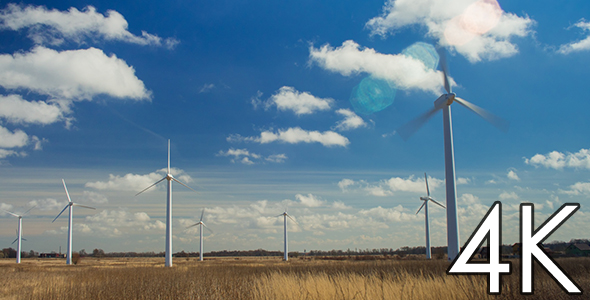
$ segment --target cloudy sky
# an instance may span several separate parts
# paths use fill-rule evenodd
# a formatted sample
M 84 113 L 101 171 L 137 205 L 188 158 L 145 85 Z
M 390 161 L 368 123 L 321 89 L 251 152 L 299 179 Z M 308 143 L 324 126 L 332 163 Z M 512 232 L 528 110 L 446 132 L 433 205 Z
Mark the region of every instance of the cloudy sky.
M 6 3 L 0 9 L 0 208 L 19 213 L 37 205 L 23 220 L 23 250 L 54 251 L 66 246 L 67 216 L 50 223 L 67 202 L 61 179 L 65 179 L 74 201 L 97 209 L 74 208 L 74 250 L 100 248 L 106 251 L 164 251 L 165 184 L 136 197 L 136 193 L 165 175 L 167 139 L 171 139 L 172 174 L 199 192 L 174 184 L 174 251 L 197 251 L 198 230 L 184 228 L 194 223 L 205 208 L 205 223 L 215 232 L 206 234 L 205 250 L 282 249 L 282 219 L 275 216 L 287 209 L 300 225 L 290 227 L 290 250 L 392 248 L 424 245 L 424 216 L 415 214 L 426 191 L 423 174 L 427 172 L 433 197 L 445 202 L 442 115 L 437 114 L 405 142 L 396 130 L 430 108 L 443 89 L 436 46 L 446 50 L 454 93 L 510 122 L 509 130 L 504 133 L 460 105 L 452 105 L 461 243 L 465 242 L 494 200 L 503 201 L 503 243 L 518 241 L 518 203 L 534 202 L 537 226 L 564 202 L 580 202 L 581 208 L 549 241 L 589 237 L 590 165 L 588 79 L 590 75 L 590 3 L 586 1 L 404 0 L 380 1 L 221 1 L 101 1 L 93 2 L 67 1 Z M 432 245 L 446 246 L 446 218 L 443 208 L 431 207 Z M 0 244 L 4 249 L 14 240 L 17 219 L 3 212 L 0 216 Z

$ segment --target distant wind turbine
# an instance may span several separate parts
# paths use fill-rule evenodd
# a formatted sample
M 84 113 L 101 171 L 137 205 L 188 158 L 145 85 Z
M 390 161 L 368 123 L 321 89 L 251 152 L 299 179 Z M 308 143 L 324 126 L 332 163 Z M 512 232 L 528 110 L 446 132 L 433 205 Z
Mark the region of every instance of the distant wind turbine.
M 430 195 L 428 183 L 426 173 L 425 174 L 425 178 L 427 193 L 427 197 L 420 197 L 420 200 L 424 201 L 423 203 L 418 210 L 416 214 L 418 214 L 421 210 L 423 207 L 425 210 L 425 217 L 426 251 L 426 257 L 427 259 L 431 259 L 431 252 L 430 237 L 429 214 L 428 202 L 431 201 L 440 206 L 444 208 L 446 207 L 432 198 Z
M 170 140 L 168 140 L 168 161 L 167 172 L 166 176 L 161 179 L 138 193 L 134 196 L 136 196 L 156 185 L 164 180 L 168 180 L 167 189 L 167 196 L 166 219 L 166 234 L 165 257 L 165 267 L 172 267 L 172 181 L 175 181 L 180 184 L 196 192 L 195 190 L 173 177 L 173 176 L 170 172 Z
M 284 260 L 287 261 L 288 261 L 288 242 L 287 223 L 287 218 L 291 219 L 294 223 L 298 225 L 298 223 L 288 214 L 286 210 L 283 213 L 276 216 L 275 217 L 283 216 L 284 218 Z
M 194 224 L 187 227 L 187 229 L 195 226 L 199 225 L 200 241 L 199 256 L 199 260 L 202 261 L 203 261 L 203 227 L 204 227 L 212 233 L 213 233 L 213 231 L 207 227 L 203 221 L 203 218 L 205 209 L 203 209 L 199 222 Z
M 33 206 L 28 210 L 24 213 L 20 215 L 9 211 L 5 210 L 4 211 L 18 218 L 18 227 L 16 233 L 17 237 L 16 238 L 12 243 L 13 244 L 18 241 L 17 246 L 16 263 L 20 263 L 21 259 L 21 240 L 26 240 L 22 238 L 22 217 L 32 210 L 35 206 Z
M 454 154 L 452 128 L 451 109 L 450 105 L 454 102 L 456 102 L 480 116 L 504 132 L 508 131 L 509 122 L 461 98 L 457 97 L 451 90 L 451 86 L 444 50 L 439 49 L 439 53 L 443 75 L 444 87 L 447 93 L 440 96 L 434 103 L 434 107 L 418 117 L 402 126 L 398 131 L 401 137 L 406 140 L 431 118 L 439 110 L 443 110 L 444 139 L 445 161 L 446 198 L 447 204 L 447 231 L 448 253 L 448 259 L 452 260 L 459 254 L 459 234 L 457 210 Z
M 73 219 L 73 206 L 77 206 L 81 207 L 95 210 L 95 208 L 79 204 L 72 202 L 64 179 L 62 181 L 68 200 L 68 204 L 64 208 L 55 218 L 52 223 L 59 218 L 64 211 L 69 208 L 69 214 L 68 231 L 67 252 L 66 263 L 71 266 L 72 262 L 72 241 Z

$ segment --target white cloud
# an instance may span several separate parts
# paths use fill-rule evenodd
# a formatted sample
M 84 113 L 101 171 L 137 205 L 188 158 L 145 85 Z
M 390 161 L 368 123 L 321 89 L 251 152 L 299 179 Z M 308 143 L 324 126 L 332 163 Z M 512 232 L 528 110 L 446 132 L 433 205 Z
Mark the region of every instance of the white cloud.
M 353 207 L 349 206 L 348 206 L 341 201 L 334 201 L 331 208 L 341 210 L 346 209 L 350 209 Z
M 581 40 L 562 45 L 559 47 L 558 52 L 564 54 L 568 54 L 573 52 L 584 51 L 590 50 L 590 34 L 587 37 Z M 590 33 L 590 23 L 582 19 L 572 26 L 577 27 L 581 29 L 585 32 Z
M 590 195 L 590 182 L 578 182 L 570 186 L 570 190 L 560 190 L 560 192 L 570 195 L 574 196 L 581 195 Z
M 5 119 L 8 123 L 15 124 L 32 124 L 45 125 L 64 120 L 64 114 L 70 112 L 69 107 L 63 107 L 56 102 L 48 103 L 41 101 L 28 101 L 23 99 L 21 95 L 13 94 L 5 96 L 0 94 L 0 118 Z
M 101 194 L 95 192 L 89 191 L 83 191 L 82 200 L 83 202 L 100 204 L 104 204 L 108 203 L 108 198 L 105 196 Z
M 316 131 L 308 131 L 304 130 L 299 127 L 285 129 L 283 130 L 279 129 L 277 133 L 269 131 L 262 131 L 260 137 L 242 137 L 238 135 L 233 135 L 228 137 L 228 141 L 237 141 L 244 140 L 257 142 L 263 144 L 269 143 L 277 141 L 291 144 L 304 143 L 320 143 L 326 147 L 339 146 L 345 147 L 350 143 L 348 139 L 338 133 L 331 131 L 326 131 L 322 132 Z
M 12 156 L 21 157 L 23 157 L 27 155 L 26 152 L 20 152 L 12 150 L 0 149 L 0 159 L 1 159 Z
M 246 149 L 237 149 L 231 148 L 226 151 L 220 150 L 215 156 L 228 156 L 233 157 L 231 160 L 232 163 L 239 162 L 243 164 L 249 165 L 253 165 L 257 162 L 266 161 L 276 163 L 283 163 L 288 157 L 284 154 L 279 154 L 269 155 L 268 157 L 264 157 L 261 155 L 253 153 Z
M 55 199 L 51 198 L 34 200 L 29 201 L 29 206 L 37 206 L 34 208 L 43 211 L 61 211 L 68 203 L 65 193 L 64 192 L 63 198 L 66 200 L 58 201 Z
M 281 111 L 285 111 L 289 110 L 299 116 L 302 115 L 315 113 L 317 111 L 322 111 L 329 110 L 334 103 L 334 100 L 330 98 L 319 98 L 314 96 L 307 92 L 300 92 L 296 90 L 293 87 L 283 86 L 273 95 L 268 99 L 265 105 L 268 108 L 274 105 Z
M 0 148 L 18 148 L 26 146 L 29 142 L 29 137 L 23 130 L 17 129 L 13 132 L 1 126 L 0 127 Z
M 28 28 L 28 35 L 36 44 L 47 44 L 58 45 L 67 40 L 82 44 L 86 38 L 102 38 L 109 40 L 121 41 L 141 45 L 164 46 L 171 49 L 179 42 L 172 38 L 164 39 L 152 34 L 142 31 L 142 36 L 137 36 L 127 31 L 128 23 L 121 14 L 113 10 L 108 10 L 105 16 L 97 12 L 93 6 L 87 6 L 81 12 L 72 6 L 68 11 L 49 10 L 42 6 L 36 6 L 30 5 L 25 7 L 15 4 L 8 4 L 6 9 L 0 10 L 0 29 L 8 29 L 17 31 Z
M 466 178 L 458 177 L 456 180 L 456 184 L 459 185 L 463 185 L 471 183 L 471 179 L 470 178 Z
M 338 121 L 334 128 L 335 129 L 341 131 L 345 131 L 355 129 L 362 127 L 366 127 L 368 126 L 366 122 L 354 112 L 348 109 L 339 109 L 335 112 L 345 118 L 340 121 Z
M 510 199 L 517 200 L 519 199 L 519 196 L 514 192 L 508 192 L 504 191 L 499 195 L 499 199 L 502 201 Z
M 349 179 L 342 179 L 338 184 L 339 188 L 343 191 L 346 191 L 348 187 L 353 185 L 356 183 L 353 180 Z
M 199 91 L 199 93 L 204 93 L 208 92 L 214 88 L 215 88 L 215 85 L 211 83 L 212 84 L 204 84 L 202 88 Z
M 532 34 L 531 28 L 535 22 L 528 17 L 519 17 L 513 14 L 502 11 L 496 0 L 394 0 L 390 0 L 383 6 L 383 14 L 368 21 L 365 26 L 374 34 L 385 36 L 406 27 L 417 25 L 428 28 L 428 35 L 438 40 L 441 45 L 450 46 L 473 63 L 482 60 L 491 60 L 511 56 L 518 52 L 516 45 L 511 43 L 512 37 L 522 37 Z
M 295 196 L 296 200 L 297 200 L 303 205 L 307 207 L 318 207 L 324 205 L 325 201 L 323 201 L 316 196 L 310 193 L 306 196 L 307 195 L 297 194 Z
M 571 152 L 562 153 L 557 151 L 553 151 L 545 155 L 537 154 L 530 158 L 524 158 L 526 164 L 532 165 L 536 167 L 541 166 L 546 167 L 544 168 L 562 169 L 566 167 L 580 169 L 590 169 L 590 149 L 582 149 L 575 153 L 569 153 Z
M 334 48 L 327 44 L 318 49 L 310 47 L 310 61 L 317 63 L 320 67 L 333 72 L 337 72 L 345 76 L 360 73 L 367 73 L 379 78 L 391 81 L 397 88 L 404 89 L 428 91 L 434 94 L 439 94 L 441 86 L 441 76 L 440 71 L 429 69 L 420 61 L 405 55 L 399 54 L 395 55 L 389 54 L 381 54 L 370 48 L 366 48 L 360 49 L 360 45 L 351 40 L 343 42 L 341 47 Z
M 157 170 L 158 173 L 154 172 L 148 174 L 142 175 L 129 173 L 123 176 L 109 174 L 109 181 L 104 181 L 88 182 L 84 186 L 100 190 L 130 191 L 138 192 L 153 184 L 164 177 L 162 173 L 166 174 L 166 169 Z M 174 176 L 184 183 L 191 183 L 193 179 L 182 170 L 174 168 L 171 168 L 171 174 L 178 174 Z M 145 192 L 153 190 L 154 189 L 150 189 Z
M 418 193 L 422 193 L 426 192 L 426 185 L 424 179 L 420 178 L 416 178 L 412 175 L 406 179 L 399 177 L 393 177 L 386 181 L 387 186 L 393 191 L 414 192 Z M 430 191 L 434 190 L 444 183 L 445 181 L 430 177 L 428 182 Z
M 513 170 L 509 170 L 509 172 L 507 174 L 507 178 L 511 180 L 520 181 L 520 179 L 516 172 Z
M 407 213 L 403 211 L 405 210 L 400 204 L 394 208 L 384 208 L 380 206 L 366 210 L 359 211 L 359 215 L 366 216 L 380 218 L 388 222 L 398 222 L 415 220 L 416 216 L 412 213 Z
M 37 46 L 30 52 L 18 52 L 13 55 L 7 54 L 0 55 L 0 85 L 9 90 L 19 89 L 23 88 L 55 98 L 79 100 L 91 100 L 95 95 L 103 94 L 118 98 L 126 98 L 138 100 L 150 99 L 151 93 L 145 88 L 144 83 L 135 76 L 135 70 L 113 54 L 109 56 L 105 55 L 101 49 L 92 48 L 77 50 L 69 50 L 60 52 L 40 46 Z

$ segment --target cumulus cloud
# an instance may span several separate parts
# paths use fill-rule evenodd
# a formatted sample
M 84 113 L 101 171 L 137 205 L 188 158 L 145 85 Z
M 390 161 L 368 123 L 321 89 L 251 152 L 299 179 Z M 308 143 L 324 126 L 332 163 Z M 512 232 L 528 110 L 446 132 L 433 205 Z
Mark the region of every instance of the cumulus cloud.
M 376 182 L 368 182 L 364 180 L 356 181 L 349 179 L 344 179 L 339 182 L 338 185 L 344 193 L 345 192 L 359 190 L 364 190 L 370 195 L 384 197 L 393 195 L 397 192 L 426 193 L 426 189 L 425 180 L 421 177 L 416 177 L 412 175 L 407 178 L 394 177 Z M 429 187 L 431 192 L 444 184 L 444 181 L 433 177 L 428 178 Z
M 456 184 L 458 185 L 462 185 L 469 184 L 471 183 L 471 179 L 470 178 L 466 178 L 458 177 L 456 180 Z
M 576 153 L 572 153 L 568 152 L 564 153 L 556 151 L 553 151 L 545 155 L 541 154 L 537 154 L 530 158 L 524 158 L 525 163 L 537 167 L 541 166 L 547 168 L 557 169 L 559 170 L 568 167 L 568 168 L 585 169 L 590 169 L 590 149 L 581 149 Z
M 327 44 L 317 49 L 312 46 L 310 49 L 310 62 L 316 62 L 320 67 L 333 72 L 337 72 L 345 76 L 361 73 L 367 73 L 378 78 L 388 80 L 395 84 L 398 88 L 403 89 L 428 91 L 434 94 L 439 94 L 441 86 L 441 76 L 440 71 L 429 69 L 420 61 L 408 56 L 401 54 L 396 55 L 379 53 L 373 49 L 369 48 L 361 48 L 359 44 L 351 40 L 343 42 L 342 46 L 335 48 Z
M 88 182 L 84 186 L 100 190 L 130 191 L 138 192 L 153 184 L 164 177 L 167 170 L 165 168 L 154 172 L 142 175 L 129 173 L 122 176 L 109 174 L 109 181 L 104 181 Z M 181 181 L 185 183 L 188 183 L 192 182 L 192 178 L 181 169 L 171 168 L 170 172 Z M 151 191 L 153 189 L 150 189 L 145 192 Z
M 226 151 L 221 150 L 215 155 L 217 156 L 232 157 L 231 162 L 234 163 L 239 162 L 248 165 L 252 165 L 256 163 L 261 162 L 283 163 L 288 157 L 284 154 L 276 154 L 265 157 L 261 155 L 251 152 L 246 149 L 237 149 L 231 148 Z
M 582 19 L 575 24 L 573 26 L 581 29 L 589 35 L 581 40 L 562 45 L 559 47 L 558 52 L 562 54 L 569 54 L 573 52 L 585 51 L 590 50 L 590 23 L 583 19 Z
M 347 205 L 341 201 L 334 201 L 332 204 L 332 208 L 335 209 L 341 210 L 346 209 L 351 209 L 352 207 Z
M 507 174 L 507 178 L 511 180 L 520 181 L 520 179 L 516 172 L 513 170 L 509 170 L 509 172 Z
M 499 195 L 499 199 L 502 201 L 510 199 L 514 200 L 518 200 L 519 198 L 519 196 L 514 192 L 508 192 L 504 191 Z
M 416 217 L 414 213 L 407 213 L 401 204 L 393 208 L 384 208 L 380 206 L 373 208 L 365 210 L 360 210 L 359 215 L 373 217 L 382 219 L 388 222 L 395 222 L 408 221 L 415 220 Z
M 322 200 L 318 197 L 310 193 L 311 194 L 306 195 L 298 194 L 295 195 L 296 200 L 300 202 L 303 205 L 307 207 L 317 207 L 321 206 L 325 204 L 325 201 Z
M 323 111 L 330 110 L 332 105 L 334 104 L 334 100 L 330 98 L 321 98 L 314 96 L 307 92 L 298 92 L 295 88 L 287 86 L 283 86 L 273 95 L 266 101 L 265 105 L 267 109 L 275 105 L 279 111 L 291 111 L 299 116 L 301 115 L 312 114 L 318 111 Z
M 66 200 L 66 195 L 64 193 L 64 198 L 65 200 L 59 201 L 55 199 L 51 198 L 43 199 L 38 199 L 29 201 L 29 206 L 36 206 L 35 210 L 36 209 L 43 211 L 59 211 L 63 209 L 68 203 L 67 198 Z
M 265 144 L 273 142 L 280 142 L 292 144 L 305 143 L 319 143 L 327 147 L 338 146 L 346 147 L 350 142 L 347 138 L 333 131 L 326 131 L 322 132 L 316 131 L 308 131 L 304 130 L 299 127 L 293 127 L 295 128 L 279 129 L 276 133 L 271 131 L 263 131 L 259 137 L 243 137 L 239 135 L 232 135 L 227 138 L 228 142 L 249 141 L 253 141 L 261 144 Z
M 0 85 L 9 90 L 22 89 L 22 88 L 55 98 L 80 100 L 91 99 L 97 95 L 103 94 L 118 98 L 126 98 L 138 100 L 150 99 L 151 93 L 145 88 L 144 83 L 135 76 L 135 70 L 113 54 L 109 56 L 105 55 L 102 50 L 94 48 L 76 50 L 58 51 L 39 46 L 28 52 L 18 52 L 12 55 L 8 54 L 0 55 Z
M 562 193 L 574 196 L 581 195 L 590 195 L 590 182 L 577 182 L 576 184 L 570 185 L 569 190 L 560 190 Z
M 532 34 L 532 27 L 535 23 L 528 16 L 520 17 L 502 10 L 496 0 L 481 0 L 477 1 L 469 0 L 390 0 L 384 5 L 382 15 L 369 20 L 366 24 L 373 34 L 385 36 L 406 27 L 418 25 L 424 27 L 428 30 L 428 35 L 438 40 L 441 45 L 448 46 L 455 50 L 472 62 L 477 62 L 483 60 L 492 60 L 511 56 L 517 53 L 518 49 L 510 40 L 515 37 L 522 37 Z
M 345 118 L 340 121 L 338 121 L 334 128 L 335 129 L 341 131 L 346 131 L 359 128 L 368 126 L 366 122 L 360 117 L 355 113 L 349 109 L 339 109 L 335 112 Z
M 69 107 L 65 107 L 56 102 L 52 102 L 48 103 L 43 101 L 28 101 L 22 98 L 22 96 L 17 94 L 13 94 L 9 95 L 0 95 L 0 118 L 1 118 L 12 124 L 29 124 L 46 125 L 65 120 L 65 114 L 70 112 Z
M 172 38 L 163 39 L 158 36 L 142 31 L 141 37 L 128 32 L 128 23 L 121 14 L 113 10 L 108 10 L 105 15 L 98 13 L 93 6 L 87 6 L 81 12 L 72 6 L 68 11 L 50 10 L 42 6 L 8 4 L 6 8 L 0 11 L 0 29 L 18 31 L 24 29 L 28 30 L 28 35 L 35 43 L 40 44 L 60 45 L 66 40 L 82 43 L 88 38 L 94 39 L 99 38 L 110 40 L 126 42 L 141 45 L 164 46 L 170 49 L 174 48 L 178 41 Z

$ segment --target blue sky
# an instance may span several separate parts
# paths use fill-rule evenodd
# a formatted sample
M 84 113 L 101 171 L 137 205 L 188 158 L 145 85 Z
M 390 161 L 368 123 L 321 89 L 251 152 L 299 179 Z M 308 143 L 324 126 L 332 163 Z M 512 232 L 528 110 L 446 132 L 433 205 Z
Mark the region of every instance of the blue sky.
M 51 221 L 67 203 L 60 179 L 65 178 L 74 201 L 97 207 L 96 211 L 75 208 L 74 250 L 101 248 L 107 251 L 164 251 L 165 186 L 135 197 L 135 193 L 166 175 L 166 140 L 171 138 L 172 174 L 198 190 L 198 194 L 174 184 L 174 251 L 197 251 L 197 230 L 183 228 L 198 221 L 201 209 L 205 208 L 205 222 L 215 233 L 206 236 L 205 250 L 244 249 L 282 250 L 282 219 L 273 217 L 287 208 L 302 226 L 292 228 L 290 250 L 389 248 L 424 245 L 423 215 L 415 215 L 425 191 L 423 175 L 427 171 L 433 196 L 444 203 L 444 176 L 442 114 L 436 115 L 406 142 L 396 134 L 397 129 L 429 108 L 443 91 L 441 72 L 426 66 L 425 61 L 401 53 L 418 42 L 444 46 L 457 95 L 511 122 L 506 134 L 459 105 L 452 106 L 461 242 L 465 241 L 495 199 L 504 202 L 504 243 L 517 242 L 518 202 L 535 202 L 537 225 L 565 202 L 579 202 L 582 208 L 548 240 L 587 238 L 590 161 L 587 86 L 590 58 L 590 3 L 584 1 L 496 1 L 383 0 L 379 1 L 292 1 L 278 4 L 265 1 L 177 1 L 25 2 L 1 4 L 0 22 L 0 209 L 23 211 L 37 205 L 23 222 L 24 250 L 55 251 L 66 244 L 66 217 Z M 378 81 L 396 89 L 393 104 L 367 115 L 355 110 L 350 100 L 363 79 Z M 433 245 L 446 245 L 446 218 L 443 210 L 433 206 L 431 217 Z M 17 219 L 0 212 L 0 243 L 7 248 L 13 242 Z

